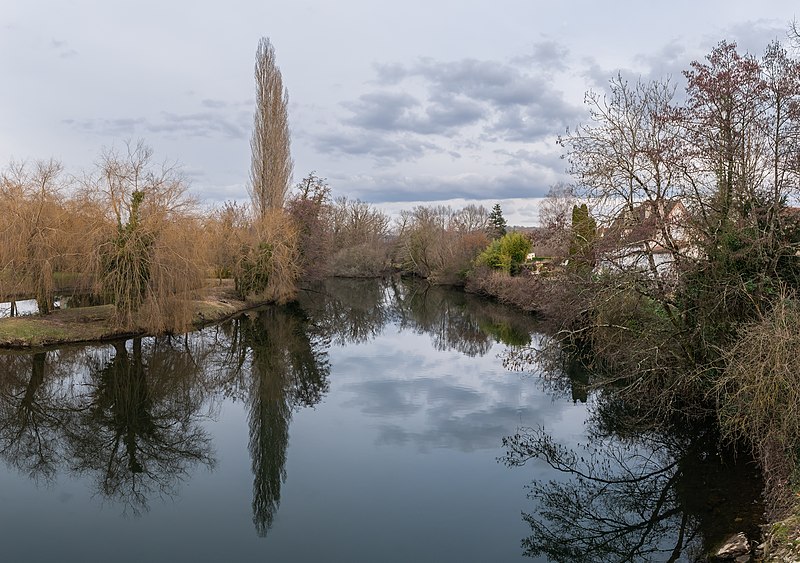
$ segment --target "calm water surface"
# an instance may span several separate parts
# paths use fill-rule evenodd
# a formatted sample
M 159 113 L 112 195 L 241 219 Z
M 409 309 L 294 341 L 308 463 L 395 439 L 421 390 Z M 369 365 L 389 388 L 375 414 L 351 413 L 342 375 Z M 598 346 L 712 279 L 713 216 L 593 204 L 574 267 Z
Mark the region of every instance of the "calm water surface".
M 297 307 L 267 308 L 187 336 L 134 339 L 107 345 L 0 356 L 0 455 L 6 464 L 0 473 L 0 532 L 3 561 L 420 561 L 494 562 L 532 560 L 643 561 L 690 560 L 692 551 L 731 530 L 741 510 L 731 506 L 732 499 L 751 505 L 757 486 L 749 470 L 721 465 L 718 456 L 679 437 L 644 436 L 633 438 L 598 432 L 600 399 L 585 395 L 576 376 L 542 380 L 534 367 L 523 373 L 505 370 L 502 357 L 539 339 L 533 318 L 457 292 L 398 283 L 339 281 L 304 292 Z M 604 480 L 601 495 L 593 477 L 609 477 Z

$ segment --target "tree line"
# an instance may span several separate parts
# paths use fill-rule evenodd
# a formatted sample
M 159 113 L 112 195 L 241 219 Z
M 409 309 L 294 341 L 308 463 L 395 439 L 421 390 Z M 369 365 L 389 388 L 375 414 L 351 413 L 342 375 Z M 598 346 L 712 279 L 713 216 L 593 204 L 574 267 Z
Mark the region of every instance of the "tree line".
M 79 292 L 115 305 L 114 322 L 121 329 L 142 329 L 152 332 L 179 331 L 190 327 L 194 300 L 210 278 L 233 278 L 240 299 L 284 303 L 294 299 L 301 281 L 333 275 L 357 277 L 378 276 L 397 270 L 444 283 L 462 283 L 474 259 L 491 241 L 506 231 L 499 205 L 490 214 L 484 207 L 471 205 L 457 211 L 443 206 L 419 207 L 402 213 L 397 223 L 373 205 L 332 195 L 326 180 L 312 172 L 292 187 L 293 166 L 288 119 L 288 97 L 270 40 L 263 38 L 257 47 L 255 67 L 256 101 L 252 138 L 248 204 L 229 202 L 209 211 L 189 192 L 188 183 L 177 165 L 156 162 L 152 149 L 143 142 L 127 142 L 122 148 L 104 148 L 94 170 L 68 175 L 56 160 L 9 164 L 0 174 L 0 190 L 5 212 L 0 215 L 0 300 L 10 302 L 13 316 L 17 299 L 35 298 L 42 315 L 51 312 L 56 295 Z

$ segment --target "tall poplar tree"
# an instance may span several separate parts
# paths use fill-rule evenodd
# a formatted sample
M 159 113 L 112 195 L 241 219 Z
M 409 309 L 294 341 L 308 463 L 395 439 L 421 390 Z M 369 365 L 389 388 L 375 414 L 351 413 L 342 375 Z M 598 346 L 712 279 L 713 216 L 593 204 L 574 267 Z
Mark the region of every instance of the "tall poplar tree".
M 255 64 L 256 106 L 251 144 L 251 165 L 249 190 L 255 211 L 258 217 L 264 217 L 269 209 L 282 208 L 289 190 L 293 168 L 293 163 L 290 151 L 290 141 L 288 121 L 288 91 L 283 85 L 281 72 L 276 63 L 274 48 L 268 38 L 261 38 L 258 45 Z

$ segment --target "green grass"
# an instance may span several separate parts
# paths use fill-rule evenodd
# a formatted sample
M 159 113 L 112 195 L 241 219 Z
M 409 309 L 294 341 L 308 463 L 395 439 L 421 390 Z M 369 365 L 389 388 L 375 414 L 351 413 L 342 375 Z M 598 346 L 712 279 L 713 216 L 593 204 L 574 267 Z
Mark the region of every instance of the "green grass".
M 113 313 L 113 305 L 105 305 L 94 307 L 80 308 L 57 311 L 47 316 L 30 316 L 0 319 L 0 347 L 34 347 L 50 344 L 97 340 L 110 336 L 114 332 L 108 321 Z
M 68 328 L 56 326 L 49 323 L 43 323 L 36 319 L 28 318 L 16 318 L 0 320 L 0 344 L 8 346 L 35 346 L 72 339 L 74 332 Z
M 112 324 L 114 305 L 100 305 L 98 306 L 68 308 L 56 311 L 46 316 L 29 316 L 0 319 L 0 348 L 17 348 L 34 347 L 75 342 L 97 341 L 113 337 L 120 334 L 120 330 Z M 205 299 L 194 301 L 194 321 L 197 326 L 207 325 L 223 319 L 247 308 L 247 304 L 235 298 L 232 282 L 215 280 L 204 289 Z

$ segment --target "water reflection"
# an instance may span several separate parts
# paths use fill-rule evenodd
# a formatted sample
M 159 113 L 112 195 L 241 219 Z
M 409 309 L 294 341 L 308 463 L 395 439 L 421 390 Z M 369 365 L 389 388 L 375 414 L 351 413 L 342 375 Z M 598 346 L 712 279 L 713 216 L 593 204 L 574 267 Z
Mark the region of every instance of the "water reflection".
M 296 306 L 268 307 L 198 333 L 179 337 L 135 338 L 105 346 L 0 355 L 0 369 L 6 376 L 0 380 L 0 456 L 11 466 L 36 479 L 50 480 L 61 470 L 91 477 L 102 497 L 120 504 L 125 512 L 142 513 L 153 496 L 170 496 L 197 465 L 212 469 L 215 463 L 212 443 L 203 425 L 216 402 L 231 397 L 248 405 L 249 444 L 254 482 L 252 504 L 254 526 L 259 535 L 267 535 L 280 505 L 292 413 L 298 409 L 316 405 L 329 390 L 329 346 L 367 342 L 383 332 L 389 322 L 428 336 L 438 350 L 456 350 L 468 356 L 485 355 L 494 342 L 527 343 L 535 322 L 502 307 L 444 289 L 397 281 L 333 280 L 305 290 Z M 445 408 L 449 385 L 428 380 L 422 396 Z M 391 382 L 377 381 L 374 396 L 381 401 L 402 389 Z M 477 400 L 473 391 L 456 387 L 459 413 Z M 476 441 L 453 429 L 465 444 Z M 436 445 L 444 438 L 431 436 L 424 441 Z M 479 431 L 483 443 L 494 439 Z M 398 428 L 403 439 L 411 435 Z M 494 436 L 499 426 L 491 425 Z
M 185 478 L 193 467 L 201 464 L 211 468 L 215 462 L 209 437 L 201 424 L 200 412 L 204 399 L 201 387 L 195 384 L 200 374 L 199 367 L 185 349 L 166 337 L 144 340 L 138 337 L 128 342 L 115 342 L 111 356 L 99 355 L 87 357 L 88 377 L 74 398 L 74 423 L 70 424 L 66 439 L 73 470 L 79 473 L 91 475 L 102 494 L 136 513 L 148 508 L 148 499 L 154 495 L 174 495 L 176 484 Z
M 311 319 L 317 333 L 324 335 L 337 345 L 356 344 L 366 342 L 377 336 L 392 319 L 392 295 L 389 290 L 389 285 L 384 281 L 349 279 L 337 279 L 320 282 L 302 292 L 299 297 L 299 306 Z
M 537 326 L 535 318 L 495 303 L 461 292 L 419 281 L 390 279 L 379 282 L 372 280 L 326 280 L 300 294 L 300 305 L 312 319 L 313 324 L 337 345 L 364 343 L 379 334 L 389 322 L 397 323 L 399 329 L 429 335 L 436 349 L 457 351 L 470 357 L 486 355 L 494 342 L 515 346 L 527 345 L 531 340 L 531 333 Z
M 287 307 L 270 307 L 232 320 L 227 328 L 230 336 L 229 361 L 229 388 L 238 389 L 238 393 L 248 403 L 249 447 L 254 478 L 252 507 L 254 527 L 260 536 L 265 536 L 273 523 L 280 504 L 282 485 L 286 478 L 286 454 L 289 438 L 289 426 L 293 409 L 315 406 L 329 389 L 329 363 L 327 357 L 328 338 L 298 309 Z
M 534 459 L 544 463 L 557 474 L 551 480 L 537 479 L 527 488 L 534 510 L 523 514 L 524 521 L 530 526 L 531 534 L 522 541 L 523 553 L 530 557 L 545 556 L 549 562 L 569 562 L 696 561 L 703 558 L 710 548 L 720 545 L 733 531 L 744 531 L 753 539 L 758 537 L 758 524 L 763 511 L 759 501 L 760 482 L 754 466 L 721 462 L 713 433 L 700 431 L 682 436 L 670 432 L 648 431 L 626 439 L 616 436 L 594 434 L 591 442 L 572 449 L 558 443 L 542 428 L 522 430 L 503 441 L 507 451 L 502 459 L 508 466 L 521 466 Z M 737 490 L 740 498 L 721 500 L 714 492 Z
M 62 441 L 66 398 L 55 371 L 62 358 L 54 352 L 40 352 L 32 354 L 16 354 L 0 355 L 0 372 L 3 376 L 0 380 L 0 454 L 7 463 L 35 479 L 52 479 L 62 458 Z
M 522 424 L 550 420 L 559 435 L 553 437 L 540 430 L 521 432 L 507 441 L 509 466 L 538 462 L 551 470 L 531 486 L 524 553 L 564 561 L 664 560 L 737 527 L 730 520 L 743 512 L 718 503 L 732 487 L 730 473 L 719 469 L 716 452 L 685 437 L 627 428 L 618 415 L 625 410 L 588 392 L 588 376 L 576 366 L 560 366 L 542 394 L 538 381 L 499 370 L 496 353 L 504 347 L 516 350 L 529 344 L 536 320 L 494 303 L 446 289 L 398 281 L 339 280 L 322 283 L 301 294 L 298 305 L 257 309 L 221 325 L 178 337 L 134 338 L 102 346 L 43 351 L 32 354 L 0 354 L 0 457 L 15 470 L 44 482 L 57 482 L 59 472 L 83 478 L 97 495 L 128 513 L 141 514 L 160 497 L 171 498 L 189 477 L 216 464 L 211 421 L 222 412 L 242 414 L 227 426 L 222 450 L 239 446 L 242 460 L 218 465 L 228 479 L 207 496 L 218 502 L 221 490 L 233 505 L 229 528 L 245 529 L 247 541 L 270 535 L 258 548 L 300 543 L 307 530 L 274 525 L 280 509 L 288 523 L 302 514 L 303 522 L 319 520 L 325 544 L 379 541 L 385 522 L 360 521 L 373 499 L 396 512 L 382 515 L 394 525 L 411 526 L 422 510 L 439 511 L 430 521 L 431 538 L 452 525 L 454 544 L 466 536 L 463 521 L 483 513 L 512 521 L 482 525 L 500 538 L 508 560 L 518 553 L 518 492 L 527 475 L 511 488 L 503 478 L 510 472 L 494 463 L 502 437 Z M 590 448 L 574 451 L 559 445 L 567 434 L 580 432 L 587 403 L 595 409 Z M 313 476 L 301 484 L 286 480 L 289 457 Z M 358 530 L 350 536 L 339 533 L 337 518 Z M 324 468 L 313 467 L 321 447 L 328 458 Z M 398 481 L 398 486 L 384 486 L 375 475 Z M 468 551 L 453 555 L 460 560 L 479 557 Z M 696 492 L 707 487 L 721 491 L 715 496 Z M 457 508 L 458 517 L 448 517 L 448 503 Z M 345 510 L 348 503 L 361 509 L 358 513 Z M 300 411 L 326 402 L 313 413 Z M 355 459 L 337 459 L 340 451 Z

